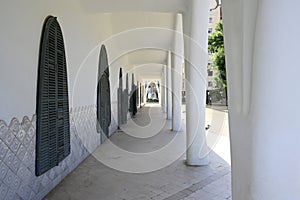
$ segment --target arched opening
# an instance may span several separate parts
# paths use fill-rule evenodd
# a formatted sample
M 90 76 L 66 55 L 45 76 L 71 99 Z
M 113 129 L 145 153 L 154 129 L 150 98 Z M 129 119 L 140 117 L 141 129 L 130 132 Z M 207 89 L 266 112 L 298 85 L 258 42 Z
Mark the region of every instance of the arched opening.
M 150 82 L 148 86 L 147 85 L 146 96 L 146 101 L 149 103 L 158 103 L 159 101 L 159 81 L 157 84 L 153 82 Z
M 36 164 L 35 173 L 38 176 L 44 173 L 55 166 L 70 154 L 70 135 L 69 112 L 68 89 L 67 70 L 64 43 L 62 32 L 56 17 L 49 16 L 45 21 L 41 37 L 39 61 L 38 74 L 36 109 L 37 120 L 36 141 Z
M 111 106 L 110 89 L 109 72 L 109 68 L 107 54 L 106 48 L 103 44 L 101 47 L 99 58 L 98 74 L 97 93 L 97 122 L 98 120 L 97 127 L 97 132 L 101 134 L 101 142 L 105 140 L 104 139 L 109 137 L 109 127 L 111 123 Z

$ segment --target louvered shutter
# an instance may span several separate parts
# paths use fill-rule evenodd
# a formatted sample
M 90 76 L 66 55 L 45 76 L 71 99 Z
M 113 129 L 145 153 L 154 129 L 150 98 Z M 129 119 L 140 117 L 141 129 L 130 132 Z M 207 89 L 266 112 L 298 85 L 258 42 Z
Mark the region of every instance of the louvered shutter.
M 41 40 L 39 65 L 37 97 L 37 110 L 36 108 L 37 120 L 36 147 L 36 176 L 40 175 L 57 165 L 61 161 L 70 153 L 70 140 L 69 117 L 68 88 L 67 78 L 66 63 L 64 44 L 62 33 L 59 25 L 55 17 L 48 17 L 44 25 Z
M 103 44 L 101 47 L 99 58 L 98 78 L 97 93 L 97 118 L 98 122 L 97 131 L 100 132 L 104 133 L 108 138 L 109 135 L 109 127 L 111 123 L 111 106 L 110 91 L 109 72 L 109 68 L 107 54 L 106 48 Z

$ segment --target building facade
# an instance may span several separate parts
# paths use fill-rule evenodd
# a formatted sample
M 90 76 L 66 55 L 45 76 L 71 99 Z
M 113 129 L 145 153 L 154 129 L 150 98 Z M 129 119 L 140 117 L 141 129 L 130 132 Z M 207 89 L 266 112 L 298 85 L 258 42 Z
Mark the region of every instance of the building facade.
M 218 70 L 213 67 L 213 54 L 209 52 L 208 55 L 207 77 L 207 89 L 209 93 L 209 97 L 206 97 L 210 99 L 209 103 L 219 104 L 223 105 L 226 103 L 224 98 L 225 92 L 221 89 L 216 80 L 217 80 L 218 74 Z M 211 35 L 214 31 L 217 23 L 222 19 L 221 6 L 217 4 L 215 0 L 210 0 L 210 6 L 211 8 L 209 16 L 208 35 Z
M 118 103 L 119 71 L 122 67 L 124 74 L 129 74 L 127 82 L 134 86 L 146 79 L 161 80 L 164 91 L 162 97 L 163 107 L 172 123 L 172 130 L 181 130 L 182 63 L 185 58 L 186 118 L 186 164 L 193 166 L 209 165 L 209 160 L 205 129 L 205 99 L 208 56 L 207 51 L 207 39 L 209 24 L 209 1 L 195 0 L 139 0 L 85 1 L 81 0 L 9 1 L 1 1 L 0 14 L 1 35 L 0 40 L 0 190 L 2 199 L 41 199 L 118 128 Z M 232 199 L 237 200 L 299 199 L 300 178 L 299 174 L 300 162 L 296 157 L 300 149 L 298 93 L 300 68 L 297 64 L 300 29 L 297 25 L 299 1 L 293 0 L 283 3 L 279 0 L 252 1 L 242 0 L 223 0 L 222 11 L 224 25 L 226 59 L 228 70 L 229 115 L 232 163 Z M 40 143 L 49 147 L 47 152 L 36 149 L 40 139 Z M 56 20 L 54 29 L 48 22 L 49 17 Z M 41 101 L 38 89 L 42 84 L 44 91 Z M 48 127 L 48 131 L 37 131 L 42 124 Z M 38 105 L 43 105 L 48 111 L 38 112 Z M 294 27 L 294 35 L 282 27 Z M 39 162 L 37 154 L 42 153 L 45 162 Z M 286 94 L 295 94 L 287 103 Z M 98 109 L 109 105 L 110 109 L 105 109 L 99 113 Z M 36 171 L 39 166 L 46 166 L 46 170 Z M 287 65 L 290 72 L 289 76 L 284 76 Z M 102 45 L 106 47 L 106 54 L 101 54 Z M 132 87 L 128 86 L 128 95 L 132 92 Z M 108 130 L 98 131 L 99 126 Z M 37 121 L 45 118 L 45 122 Z M 40 70 L 42 65 L 46 70 Z

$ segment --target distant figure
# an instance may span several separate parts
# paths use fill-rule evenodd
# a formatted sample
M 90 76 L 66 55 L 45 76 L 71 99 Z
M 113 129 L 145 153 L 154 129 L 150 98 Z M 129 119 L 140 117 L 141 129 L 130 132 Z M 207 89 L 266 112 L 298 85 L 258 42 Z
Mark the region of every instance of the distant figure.
M 209 90 L 206 90 L 206 104 L 208 105 L 212 105 L 211 96 Z
M 158 96 L 157 88 L 156 88 L 155 84 L 150 84 L 148 87 L 147 94 L 146 96 L 147 102 L 157 102 L 159 101 Z

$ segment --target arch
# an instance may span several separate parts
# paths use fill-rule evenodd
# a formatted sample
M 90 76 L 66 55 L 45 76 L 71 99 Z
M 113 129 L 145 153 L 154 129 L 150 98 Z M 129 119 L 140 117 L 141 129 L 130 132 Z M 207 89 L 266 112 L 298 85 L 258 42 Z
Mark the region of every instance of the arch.
M 70 134 L 69 111 L 68 88 L 67 71 L 65 50 L 63 37 L 61 29 L 56 17 L 48 16 L 45 21 L 42 32 L 40 47 L 38 74 L 36 109 L 37 120 L 36 139 L 36 163 L 35 172 L 37 176 L 41 175 L 50 169 L 55 166 L 70 154 Z
M 155 82 L 151 81 L 148 86 L 147 91 L 147 92 L 146 96 L 147 102 L 159 102 L 158 89 L 159 91 L 159 82 L 156 84 Z
M 130 104 L 129 109 L 131 116 L 132 117 L 136 115 L 137 111 L 137 87 L 134 83 L 134 72 L 132 75 L 132 82 L 130 94 L 130 98 L 129 100 Z
M 109 68 L 107 54 L 106 48 L 103 44 L 101 47 L 99 58 L 98 74 L 97 93 L 97 122 L 98 120 L 97 127 L 97 132 L 101 134 L 101 143 L 102 141 L 102 133 L 107 137 L 109 137 L 109 127 L 111 123 L 111 108 L 110 89 L 109 72 Z
M 122 113 L 123 109 L 123 83 L 122 68 L 120 68 L 119 73 L 119 87 L 117 91 L 118 99 L 118 126 L 122 125 L 123 123 L 123 117 Z

